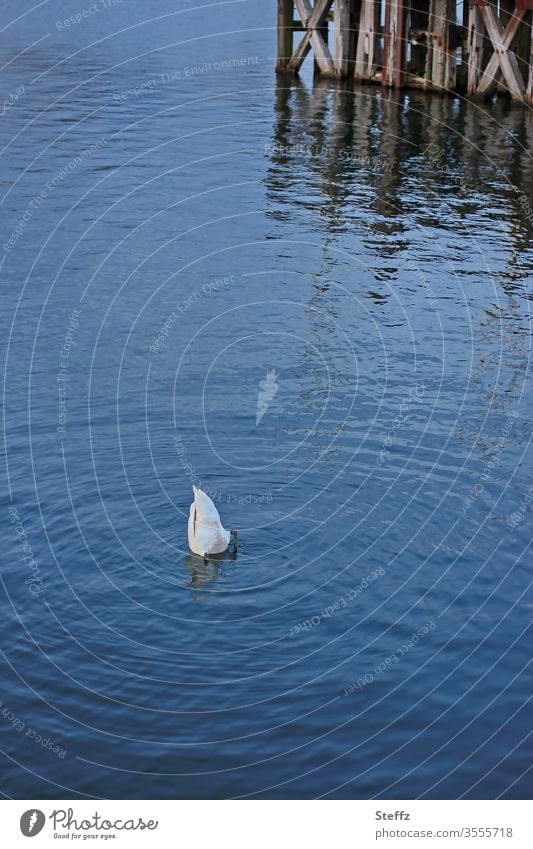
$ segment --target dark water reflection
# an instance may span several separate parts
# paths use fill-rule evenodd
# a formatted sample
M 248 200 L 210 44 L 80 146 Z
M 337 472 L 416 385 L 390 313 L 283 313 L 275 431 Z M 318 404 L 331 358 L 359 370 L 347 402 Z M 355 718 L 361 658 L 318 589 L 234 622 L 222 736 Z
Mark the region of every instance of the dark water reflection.
M 194 40 L 208 23 L 200 16 L 180 19 L 180 45 L 169 44 L 168 20 L 136 29 L 146 6 L 131 4 L 131 32 L 106 41 L 110 19 L 95 16 L 94 48 L 79 27 L 67 49 L 48 20 L 49 39 L 6 69 L 6 88 L 44 72 L 0 129 L 11 155 L 3 160 L 3 244 L 34 197 L 77 153 L 104 137 L 103 145 L 51 190 L 3 261 L 1 337 L 8 342 L 4 408 L 8 486 L 4 492 L 2 757 L 6 794 L 20 798 L 74 797 L 525 798 L 530 795 L 531 579 L 525 552 L 530 541 L 531 285 L 533 266 L 533 120 L 527 109 L 347 86 L 274 79 L 272 32 L 264 29 L 264 6 L 250 2 L 240 18 L 230 4 L 211 13 L 209 27 L 232 36 Z M 239 528 L 239 556 L 206 562 L 187 553 L 186 528 L 192 481 L 211 491 L 227 527 Z M 244 69 L 157 85 L 147 96 L 116 97 L 144 80 L 203 61 L 257 54 L 260 61 Z M 70 356 L 66 432 L 58 435 L 57 372 L 71 313 L 80 310 Z M 39 564 L 43 592 L 31 595 L 20 540 L 21 526 Z M 29 727 L 64 747 L 61 758 L 25 734 Z M 34 42 L 43 19 L 32 18 L 24 37 Z

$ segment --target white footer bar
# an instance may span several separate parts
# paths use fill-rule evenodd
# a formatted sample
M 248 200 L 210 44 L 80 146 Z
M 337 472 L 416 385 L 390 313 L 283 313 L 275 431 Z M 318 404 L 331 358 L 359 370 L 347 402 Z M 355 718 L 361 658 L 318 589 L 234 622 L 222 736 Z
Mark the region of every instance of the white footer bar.
M 6 847 L 42 847 L 68 845 L 111 846 L 120 849 L 138 846 L 180 849 L 296 849 L 366 849 L 370 847 L 421 849 L 474 849 L 478 847 L 497 847 L 501 849 L 532 849 L 531 803 L 526 801 L 173 801 L 152 800 L 118 801 L 10 801 L 0 802 L 0 830 L 2 845 Z

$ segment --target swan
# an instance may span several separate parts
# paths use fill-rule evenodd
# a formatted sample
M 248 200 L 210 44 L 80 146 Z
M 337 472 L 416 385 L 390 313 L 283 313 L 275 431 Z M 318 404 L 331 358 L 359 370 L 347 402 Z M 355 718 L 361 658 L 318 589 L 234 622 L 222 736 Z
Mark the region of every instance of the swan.
M 200 489 L 193 486 L 194 501 L 191 505 L 188 523 L 188 540 L 191 551 L 195 554 L 205 558 L 211 555 L 223 553 L 227 550 L 233 537 L 234 550 L 237 546 L 236 539 L 238 533 L 234 530 L 225 530 L 222 525 L 218 511 L 210 497 Z

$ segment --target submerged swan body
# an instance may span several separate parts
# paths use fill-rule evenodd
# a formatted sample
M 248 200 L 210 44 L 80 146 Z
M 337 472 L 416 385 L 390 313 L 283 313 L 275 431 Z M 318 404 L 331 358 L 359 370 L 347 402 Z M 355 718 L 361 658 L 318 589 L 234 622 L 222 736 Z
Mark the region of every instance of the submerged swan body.
M 219 514 L 213 502 L 208 495 L 193 485 L 194 500 L 191 505 L 188 523 L 188 538 L 189 546 L 192 552 L 202 557 L 222 553 L 227 550 L 233 533 L 222 526 Z

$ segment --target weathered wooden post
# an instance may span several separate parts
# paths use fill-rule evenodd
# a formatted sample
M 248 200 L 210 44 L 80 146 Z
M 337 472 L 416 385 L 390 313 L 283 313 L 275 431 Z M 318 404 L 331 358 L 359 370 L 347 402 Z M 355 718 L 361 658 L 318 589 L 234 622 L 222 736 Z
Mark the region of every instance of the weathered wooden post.
M 276 69 L 279 71 L 287 71 L 291 70 L 289 66 L 293 51 L 293 29 L 294 7 L 294 0 L 278 0 L 278 11 L 277 30 L 278 44 Z
M 469 0 L 468 24 L 467 47 L 468 68 L 467 81 L 467 93 L 471 95 L 475 94 L 481 78 L 483 58 L 483 26 L 479 7 L 475 0 Z
M 530 20 L 531 31 L 530 38 L 531 38 L 530 45 L 530 56 L 529 60 L 528 81 L 526 93 L 526 100 L 528 104 L 533 104 L 533 11 L 529 13 L 531 17 Z
M 335 0 L 334 11 L 334 65 L 335 71 L 339 76 L 345 77 L 354 73 L 355 44 L 353 26 L 354 0 Z
M 398 88 L 402 86 L 404 81 L 405 47 L 406 43 L 405 32 L 405 0 L 386 0 L 384 32 L 383 67 L 382 80 L 383 86 L 394 86 Z
M 456 70 L 455 51 L 450 42 L 450 27 L 456 25 L 456 7 L 455 0 L 430 0 L 428 24 L 428 48 L 426 66 L 426 77 L 433 86 L 449 91 L 455 87 L 456 79 Z
M 379 20 L 380 4 L 379 0 L 361 0 L 356 53 L 355 74 L 355 79 L 372 79 L 375 75 L 380 58 L 378 58 L 376 48 L 376 37 L 379 27 Z
M 329 26 L 327 17 L 326 16 L 321 25 L 317 27 L 317 31 L 320 35 L 323 43 L 326 49 L 323 57 L 318 57 L 316 51 L 314 51 L 314 77 L 318 77 L 324 73 L 327 75 L 333 74 L 333 58 L 329 56 L 330 62 L 326 70 L 324 59 L 328 60 L 329 44 Z
M 526 91 L 525 98 L 526 102 L 531 104 L 533 101 L 533 0 L 517 0 L 516 5 L 518 10 L 525 9 L 525 14 L 524 21 L 518 36 L 518 41 L 516 51 L 519 65 L 526 84 Z
M 527 88 L 529 74 L 529 70 L 531 43 L 531 38 L 532 34 L 531 29 L 533 22 L 531 9 L 533 4 L 529 6 L 525 5 L 526 13 L 518 33 L 515 50 L 521 74 L 524 79 Z M 520 9 L 523 4 L 521 0 L 517 0 L 516 6 Z

